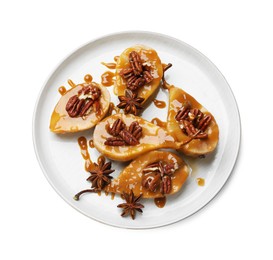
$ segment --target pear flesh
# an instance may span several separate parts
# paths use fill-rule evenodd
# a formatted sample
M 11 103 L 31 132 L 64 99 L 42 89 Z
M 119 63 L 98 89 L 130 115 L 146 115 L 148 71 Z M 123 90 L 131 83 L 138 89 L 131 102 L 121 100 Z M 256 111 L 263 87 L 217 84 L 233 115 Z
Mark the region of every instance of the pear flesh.
M 99 102 L 100 102 L 100 109 L 98 113 L 92 112 L 85 117 L 77 117 L 73 118 L 69 116 L 66 110 L 66 105 L 68 101 L 72 96 L 77 95 L 80 90 L 85 86 L 90 85 L 86 83 L 80 84 L 69 90 L 61 97 L 59 101 L 55 107 L 53 112 L 51 116 L 50 125 L 50 130 L 55 133 L 65 133 L 82 131 L 94 127 L 106 114 L 108 110 L 110 101 L 110 95 L 107 89 L 103 87 L 96 83 L 92 82 L 91 84 L 93 84 L 101 90 L 101 94 Z
M 116 70 L 116 80 L 114 88 L 114 93 L 119 96 L 124 94 L 127 87 L 126 80 L 120 75 L 121 69 L 126 69 L 130 67 L 129 55 L 132 51 L 136 51 L 140 56 L 141 60 L 145 65 L 149 67 L 150 72 L 153 77 L 153 79 L 150 83 L 146 84 L 138 89 L 138 97 L 144 98 L 146 101 L 150 97 L 159 86 L 163 75 L 163 70 L 162 66 L 161 61 L 155 50 L 146 46 L 140 45 L 135 45 L 135 46 L 128 48 L 122 53 L 117 61 Z
M 181 129 L 179 123 L 175 117 L 178 111 L 182 108 L 184 104 L 190 104 L 192 108 L 196 108 L 200 110 L 204 115 L 210 115 L 212 118 L 205 132 L 209 135 L 205 138 L 199 139 L 194 139 L 188 143 L 182 146 L 179 150 L 186 154 L 186 155 L 195 157 L 196 156 L 205 155 L 213 151 L 217 146 L 219 138 L 219 131 L 218 126 L 215 119 L 212 114 L 208 111 L 190 95 L 183 90 L 172 85 L 169 89 L 169 103 L 167 125 L 167 131 L 177 140 L 175 141 L 183 142 L 189 138 Z
M 180 157 L 175 154 L 169 152 L 163 151 L 151 151 L 139 157 L 133 161 L 121 172 L 119 176 L 110 183 L 105 189 L 106 192 L 120 193 L 121 195 L 123 192 L 130 193 L 131 188 L 136 196 L 142 194 L 143 198 L 159 198 L 164 196 L 159 189 L 153 192 L 149 190 L 142 186 L 143 169 L 147 166 L 155 162 L 162 161 L 169 163 L 172 163 L 176 165 L 176 169 L 171 177 L 171 190 L 168 195 L 174 194 L 179 191 L 189 175 L 190 169 Z
M 128 114 L 116 114 L 106 118 L 96 125 L 93 137 L 94 145 L 99 152 L 105 156 L 113 160 L 122 161 L 126 161 L 131 160 L 149 151 L 158 149 L 163 148 L 169 148 L 178 149 L 181 145 L 175 141 L 174 137 L 169 134 L 166 130 L 147 121 L 142 118 Z M 112 137 L 107 131 L 106 129 L 112 126 L 117 119 L 121 119 L 128 128 L 132 122 L 138 122 L 142 129 L 142 136 L 139 140 L 139 144 L 135 145 L 129 145 L 115 146 L 105 145 L 106 138 Z

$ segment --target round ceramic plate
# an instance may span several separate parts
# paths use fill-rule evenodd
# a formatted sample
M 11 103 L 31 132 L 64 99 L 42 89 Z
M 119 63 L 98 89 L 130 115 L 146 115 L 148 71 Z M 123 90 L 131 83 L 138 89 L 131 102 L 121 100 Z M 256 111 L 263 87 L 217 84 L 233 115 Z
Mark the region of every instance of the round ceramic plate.
M 222 74 L 205 56 L 195 49 L 181 41 L 162 34 L 147 32 L 123 32 L 102 37 L 91 42 L 78 49 L 66 58 L 53 72 L 40 92 L 34 113 L 33 128 L 33 140 L 38 160 L 45 175 L 51 185 L 66 202 L 82 213 L 91 218 L 110 225 L 127 228 L 149 228 L 163 226 L 183 219 L 197 211 L 209 202 L 222 188 L 231 173 L 237 158 L 240 141 L 240 119 L 235 99 L 229 86 Z M 113 62 L 114 56 L 119 55 L 125 49 L 136 44 L 143 44 L 154 48 L 157 52 L 163 63 L 172 63 L 173 67 L 167 72 L 167 81 L 175 86 L 180 87 L 193 96 L 214 115 L 219 126 L 220 134 L 219 144 L 215 152 L 202 159 L 190 159 L 184 157 L 192 169 L 191 174 L 180 192 L 168 198 L 166 205 L 162 208 L 158 208 L 152 200 L 144 200 L 145 209 L 142 215 L 138 214 L 134 221 L 128 217 L 123 219 L 120 215 L 121 211 L 117 206 L 122 200 L 119 195 L 112 199 L 110 195 L 87 194 L 78 201 L 73 200 L 73 196 L 79 191 L 90 187 L 90 183 L 85 180 L 89 175 L 84 169 L 84 164 L 77 141 L 78 137 L 85 136 L 88 140 L 92 139 L 93 129 L 79 133 L 64 135 L 58 135 L 49 131 L 49 121 L 53 110 L 60 97 L 57 89 L 63 85 L 69 88 L 66 80 L 70 79 L 76 83 L 82 83 L 85 74 L 91 74 L 95 82 L 100 82 L 102 73 L 108 70 L 101 62 Z M 142 117 L 149 121 L 156 116 L 166 122 L 167 109 L 158 109 L 152 102 L 143 113 Z M 113 161 L 114 176 L 118 176 L 126 164 Z M 156 98 L 168 102 L 168 92 L 160 89 Z M 91 158 L 95 161 L 99 155 L 95 148 L 89 148 Z M 200 187 L 197 183 L 197 178 L 205 178 L 205 185 Z M 109 89 L 113 103 L 117 104 L 117 97 L 113 95 L 112 88 Z

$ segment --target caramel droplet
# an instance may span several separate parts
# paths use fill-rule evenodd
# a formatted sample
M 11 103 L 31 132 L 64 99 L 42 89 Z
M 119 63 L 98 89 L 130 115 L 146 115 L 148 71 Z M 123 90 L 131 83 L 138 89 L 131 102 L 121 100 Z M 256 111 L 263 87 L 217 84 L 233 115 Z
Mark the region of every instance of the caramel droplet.
M 58 92 L 59 90 L 59 93 L 63 96 L 67 91 L 65 87 L 64 86 L 60 86 L 62 87 L 59 87 Z
M 90 140 L 89 143 L 90 148 L 94 148 L 94 141 L 92 140 Z
M 84 81 L 87 83 L 91 83 L 93 79 L 93 78 L 90 74 L 86 74 L 84 78 Z
M 118 61 L 120 56 L 115 56 L 114 59 L 115 63 L 116 62 Z
M 205 180 L 202 178 L 197 178 L 196 180 L 198 185 L 200 186 L 204 186 L 205 184 Z
M 161 109 L 166 107 L 166 103 L 164 101 L 160 101 L 156 99 L 153 100 L 153 101 L 156 107 Z
M 90 155 L 88 151 L 88 147 L 86 138 L 82 136 L 78 138 L 78 145 L 79 145 L 82 157 L 85 161 L 85 169 L 86 171 L 90 171 L 94 169 L 94 165 L 92 161 L 91 160 Z
M 165 196 L 160 198 L 155 198 L 154 201 L 155 205 L 160 208 L 163 208 L 165 206 L 166 202 L 166 197 Z

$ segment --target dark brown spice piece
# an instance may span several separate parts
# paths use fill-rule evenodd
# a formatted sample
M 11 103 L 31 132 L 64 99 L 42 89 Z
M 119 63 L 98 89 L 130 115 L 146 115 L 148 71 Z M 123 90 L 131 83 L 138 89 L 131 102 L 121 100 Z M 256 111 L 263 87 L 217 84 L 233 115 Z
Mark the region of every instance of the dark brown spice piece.
M 142 109 L 144 107 L 140 104 L 146 99 L 138 97 L 137 98 L 137 94 L 128 89 L 126 89 L 125 92 L 125 96 L 118 96 L 120 103 L 116 106 L 119 108 L 124 109 L 125 114 L 129 114 L 130 113 L 136 115 L 137 115 L 138 111 Z
M 91 176 L 90 176 L 86 179 L 92 183 L 91 189 L 87 189 L 80 192 L 75 195 L 74 198 L 75 200 L 79 200 L 79 197 L 84 193 L 95 193 L 100 191 L 104 189 L 106 185 L 108 185 L 113 177 L 109 175 L 115 171 L 111 169 L 111 162 L 105 162 L 105 158 L 101 156 L 99 160 L 98 158 L 98 163 L 94 163 L 95 169 L 91 171 L 90 172 Z
M 136 197 L 135 196 L 133 192 L 133 190 L 131 190 L 129 194 L 124 192 L 123 191 L 123 196 L 126 202 L 127 203 L 124 203 L 120 204 L 116 207 L 124 209 L 121 215 L 123 217 L 129 215 L 130 215 L 133 220 L 135 219 L 136 211 L 143 213 L 142 209 L 145 206 L 140 203 L 139 202 L 142 196 L 142 194 Z

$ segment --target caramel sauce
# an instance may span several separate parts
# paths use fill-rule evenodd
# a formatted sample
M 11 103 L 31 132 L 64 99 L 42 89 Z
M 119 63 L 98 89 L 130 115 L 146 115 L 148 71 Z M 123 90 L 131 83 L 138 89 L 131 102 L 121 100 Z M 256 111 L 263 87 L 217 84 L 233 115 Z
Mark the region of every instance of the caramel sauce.
M 113 191 L 111 194 L 111 199 L 113 200 L 115 197 L 115 193 Z
M 107 86 L 111 86 L 115 83 L 114 82 L 113 78 L 115 77 L 115 73 L 108 71 L 107 71 L 101 75 L 101 84 L 104 86 L 109 87 Z
M 165 206 L 166 202 L 166 196 L 163 197 L 157 198 L 154 199 L 154 201 L 155 205 L 159 208 L 163 208 Z
M 65 87 L 64 86 L 60 86 L 62 87 L 59 87 L 58 91 L 63 97 L 64 93 L 65 95 L 67 91 Z
M 113 112 L 114 110 L 116 114 L 120 112 L 120 109 L 118 107 L 117 108 L 113 102 L 110 102 L 109 106 L 108 113 L 109 116 L 113 114 Z
M 196 180 L 198 185 L 200 186 L 204 186 L 205 184 L 205 179 L 201 178 L 197 178 Z
M 167 123 L 162 121 L 158 118 L 154 118 L 151 120 L 151 124 L 152 123 L 160 127 L 165 128 L 166 128 L 167 124 Z
M 176 138 L 176 140 L 183 142 L 187 140 L 189 137 L 182 132 L 178 122 L 176 121 L 175 117 L 180 108 L 182 108 L 186 102 L 190 102 L 192 108 L 196 108 L 200 110 L 207 115 L 211 115 L 212 119 L 206 131 L 209 137 L 202 139 L 194 139 L 190 142 L 181 148 L 181 151 L 188 155 L 193 155 L 205 154 L 213 150 L 217 144 L 219 137 L 219 130 L 213 115 L 209 112 L 199 103 L 190 95 L 181 89 L 171 86 L 169 90 L 170 99 L 169 106 L 168 118 L 167 123 L 168 121 L 167 128 L 168 132 Z
M 90 74 L 86 74 L 84 77 L 84 81 L 87 83 L 91 83 L 93 79 L 93 78 Z
M 70 79 L 69 78 L 68 83 L 71 87 L 72 88 L 76 87 L 76 84 Z
M 115 56 L 114 59 L 115 63 L 116 62 L 119 60 L 120 56 Z
M 86 171 L 90 171 L 94 169 L 94 164 L 91 160 L 90 155 L 88 151 L 87 139 L 84 137 L 82 136 L 78 138 L 78 145 L 79 145 L 82 157 L 85 161 L 85 169 Z
M 101 62 L 101 64 L 105 66 L 109 69 L 115 69 L 116 67 L 116 63 L 109 63 Z
M 65 108 L 68 101 L 71 97 L 78 94 L 78 91 L 82 89 L 82 87 L 88 85 L 88 83 L 82 83 L 73 88 L 69 89 L 64 96 L 61 97 L 59 101 L 55 107 L 53 112 L 51 116 L 50 125 L 50 130 L 56 133 L 76 132 L 76 131 L 89 129 L 93 125 L 94 125 L 104 117 L 108 111 L 109 101 L 109 93 L 104 90 L 104 88 L 101 88 L 100 107 L 99 111 L 96 113 L 91 113 L 85 117 L 81 117 L 71 118 L 68 114 Z
M 95 146 L 94 145 L 94 141 L 92 140 L 89 141 L 89 146 L 90 148 L 94 148 Z
M 130 163 L 120 174 L 117 178 L 113 179 L 111 183 L 104 189 L 109 192 L 118 193 L 122 195 L 123 192 L 129 193 L 132 188 L 135 195 L 143 194 L 143 198 L 162 198 L 162 195 L 160 191 L 153 192 L 142 187 L 142 172 L 145 167 L 149 164 L 156 161 L 162 160 L 171 163 L 177 163 L 179 168 L 175 171 L 172 177 L 172 189 L 170 195 L 180 190 L 187 178 L 189 173 L 189 169 L 181 158 L 174 154 L 168 152 L 158 151 L 154 151 L 150 153 L 142 155 Z M 158 202 L 163 208 L 163 202 Z
M 166 103 L 164 101 L 160 101 L 156 99 L 154 99 L 153 102 L 157 108 L 158 108 L 162 109 L 166 107 Z
M 162 84 L 162 88 L 165 89 L 170 90 L 168 89 L 172 86 L 165 80 L 164 73 L 164 72 L 163 72 Z M 162 63 L 162 65 L 163 71 L 165 70 L 165 69 L 168 65 L 169 64 Z

